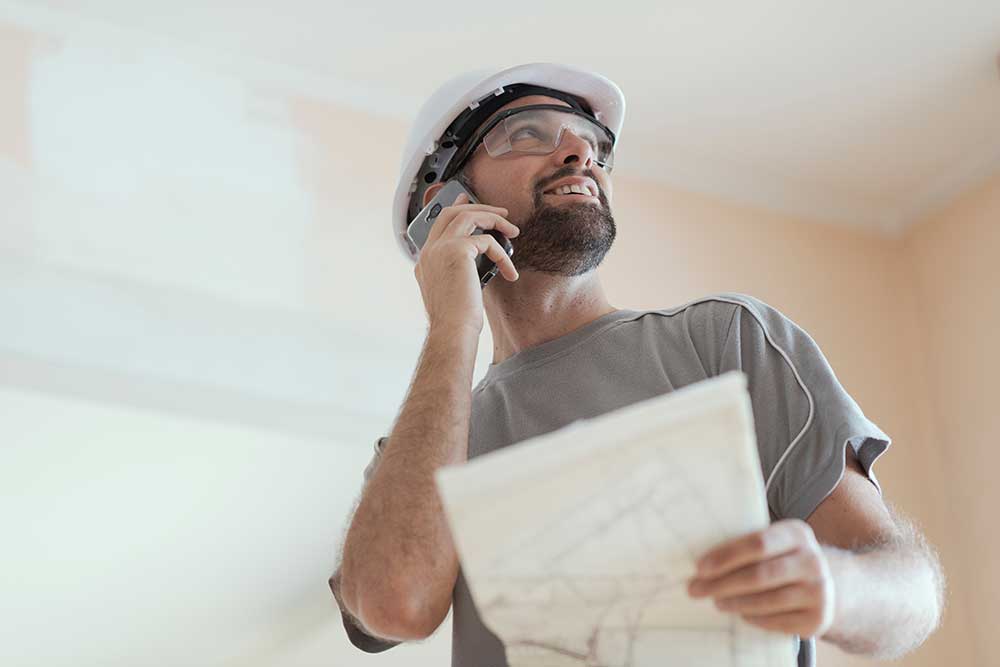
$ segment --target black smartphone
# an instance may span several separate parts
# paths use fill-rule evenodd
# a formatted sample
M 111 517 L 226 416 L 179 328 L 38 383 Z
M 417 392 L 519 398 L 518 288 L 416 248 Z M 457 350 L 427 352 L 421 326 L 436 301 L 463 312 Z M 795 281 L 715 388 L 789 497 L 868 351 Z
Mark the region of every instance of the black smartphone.
M 443 208 L 452 205 L 460 194 L 464 192 L 469 198 L 469 203 L 479 203 L 473 194 L 459 180 L 453 179 L 447 182 L 409 224 L 407 228 L 407 235 L 414 245 L 419 249 L 425 244 L 431 228 Z M 486 254 L 482 254 L 477 257 L 476 262 L 480 283 L 483 288 L 498 272 L 498 267 Z M 513 255 L 513 247 L 509 240 L 500 232 L 496 230 L 484 230 L 478 227 L 472 235 L 486 233 L 494 237 L 509 256 Z

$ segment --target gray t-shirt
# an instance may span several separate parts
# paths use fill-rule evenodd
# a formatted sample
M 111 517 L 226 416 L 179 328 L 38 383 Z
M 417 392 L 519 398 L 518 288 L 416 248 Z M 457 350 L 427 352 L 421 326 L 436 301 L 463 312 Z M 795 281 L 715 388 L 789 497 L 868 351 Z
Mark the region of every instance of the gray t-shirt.
M 874 485 L 879 485 L 870 467 L 892 440 L 869 419 L 841 385 L 813 338 L 783 314 L 754 297 L 729 293 L 708 296 L 669 310 L 616 310 L 558 338 L 521 352 L 491 367 L 473 391 L 468 455 L 469 459 L 558 428 L 737 369 L 747 374 L 760 460 L 772 519 L 805 518 L 832 492 L 845 471 L 845 446 L 850 446 Z M 453 593 L 452 667 L 507 667 L 503 644 L 480 620 L 461 571 Z M 344 616 L 344 623 L 354 645 L 375 653 L 396 645 L 365 635 Z M 799 666 L 815 665 L 815 645 L 810 640 L 800 642 Z M 387 439 L 378 438 L 373 459 L 365 471 L 366 481 L 374 470 Z

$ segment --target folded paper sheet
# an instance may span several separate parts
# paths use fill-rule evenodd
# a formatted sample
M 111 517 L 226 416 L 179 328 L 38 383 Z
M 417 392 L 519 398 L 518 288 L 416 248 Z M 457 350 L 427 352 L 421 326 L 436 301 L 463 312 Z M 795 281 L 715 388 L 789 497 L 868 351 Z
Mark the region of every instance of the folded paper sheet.
M 719 542 L 766 526 L 769 521 L 745 375 L 733 372 L 515 444 L 437 473 L 437 483 L 471 594 L 484 623 L 504 642 L 509 667 L 651 667 L 655 666 L 792 667 L 796 663 L 794 638 L 753 628 L 736 616 L 717 611 L 710 600 L 692 600 L 685 591 L 696 557 Z

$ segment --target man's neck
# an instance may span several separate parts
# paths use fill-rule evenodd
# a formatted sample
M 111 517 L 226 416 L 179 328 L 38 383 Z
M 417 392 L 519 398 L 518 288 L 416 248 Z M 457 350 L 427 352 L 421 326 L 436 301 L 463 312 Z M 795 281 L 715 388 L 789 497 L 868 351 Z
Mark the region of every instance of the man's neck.
M 493 338 L 494 350 L 492 363 L 497 364 L 517 353 L 563 336 L 617 309 L 609 304 L 595 271 L 575 277 L 554 276 L 525 270 L 521 272 L 517 281 L 511 283 L 498 276 L 491 281 L 484 290 L 484 303 Z

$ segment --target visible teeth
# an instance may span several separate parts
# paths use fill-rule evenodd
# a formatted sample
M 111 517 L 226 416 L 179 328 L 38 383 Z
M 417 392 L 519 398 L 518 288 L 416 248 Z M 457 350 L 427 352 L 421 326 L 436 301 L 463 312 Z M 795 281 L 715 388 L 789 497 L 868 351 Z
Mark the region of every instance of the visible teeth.
M 557 194 L 564 195 L 574 193 L 576 194 L 591 195 L 590 190 L 584 186 L 574 184 L 572 185 L 567 185 L 561 186 L 553 191 L 553 194 Z

